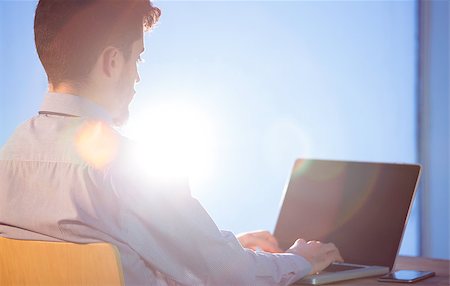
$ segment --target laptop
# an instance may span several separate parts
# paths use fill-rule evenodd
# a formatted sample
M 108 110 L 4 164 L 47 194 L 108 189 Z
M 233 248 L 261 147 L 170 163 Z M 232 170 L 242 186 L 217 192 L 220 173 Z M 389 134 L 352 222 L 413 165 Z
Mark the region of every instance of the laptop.
M 334 263 L 320 273 L 306 276 L 295 284 L 310 284 L 317 285 L 357 278 L 384 275 L 392 270 L 399 248 L 417 185 L 420 172 L 420 165 L 321 160 L 307 159 L 298 159 L 295 163 L 289 180 L 285 188 L 280 211 L 274 233 L 282 249 L 288 249 L 298 237 L 307 240 L 318 240 L 324 242 L 333 242 L 339 250 L 346 263 Z

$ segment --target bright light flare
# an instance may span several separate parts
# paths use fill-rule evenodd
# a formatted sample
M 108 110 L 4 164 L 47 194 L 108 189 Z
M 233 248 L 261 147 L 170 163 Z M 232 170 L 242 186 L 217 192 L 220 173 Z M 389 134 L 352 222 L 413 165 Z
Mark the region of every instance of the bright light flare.
M 138 154 L 140 166 L 148 176 L 160 178 L 171 178 L 188 177 L 196 181 L 204 179 L 210 175 L 210 171 L 214 160 L 215 139 L 213 125 L 210 117 L 205 113 L 198 109 L 188 105 L 173 103 L 167 103 L 167 104 L 155 106 L 146 110 L 145 114 L 141 114 L 130 121 L 126 131 L 126 135 L 138 142 L 139 149 Z
M 112 128 L 104 123 L 99 121 L 87 121 L 81 126 L 77 132 L 75 140 L 75 146 L 80 157 L 88 164 L 98 169 L 101 169 L 115 159 L 118 148 L 118 136 Z

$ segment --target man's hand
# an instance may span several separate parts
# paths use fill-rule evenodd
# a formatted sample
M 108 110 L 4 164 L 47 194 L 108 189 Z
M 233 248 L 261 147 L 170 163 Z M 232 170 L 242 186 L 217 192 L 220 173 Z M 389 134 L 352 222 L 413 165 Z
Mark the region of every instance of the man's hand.
M 335 245 L 331 243 L 322 243 L 318 241 L 311 241 L 307 242 L 302 239 L 298 239 L 286 252 L 292 253 L 303 257 L 310 262 L 312 266 L 312 270 L 309 274 L 314 274 L 321 271 L 327 267 L 331 263 L 336 261 L 343 262 L 343 259 Z
M 237 235 L 237 238 L 243 247 L 255 250 L 259 249 L 268 252 L 275 253 L 279 253 L 283 252 L 279 247 L 276 238 L 268 231 L 256 231 L 252 232 L 248 232 Z

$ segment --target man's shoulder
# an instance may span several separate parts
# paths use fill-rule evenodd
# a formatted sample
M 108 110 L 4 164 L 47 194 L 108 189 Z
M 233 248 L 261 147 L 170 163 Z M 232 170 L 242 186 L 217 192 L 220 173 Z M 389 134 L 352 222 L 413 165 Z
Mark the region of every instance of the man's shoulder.
M 34 119 L 35 120 L 36 116 L 35 116 L 18 125 L 11 135 L 7 140 L 3 146 L 1 146 L 0 153 L 0 160 L 8 160 L 19 159 L 24 153 L 24 147 L 30 144 L 31 134 L 30 129 L 31 131 L 33 124 Z
M 0 160 L 43 161 L 76 164 L 82 164 L 95 167 L 104 167 L 115 159 L 124 147 L 130 145 L 130 141 L 124 137 L 116 130 L 105 122 L 83 118 L 39 115 L 30 119 L 18 126 L 2 148 L 0 154 Z

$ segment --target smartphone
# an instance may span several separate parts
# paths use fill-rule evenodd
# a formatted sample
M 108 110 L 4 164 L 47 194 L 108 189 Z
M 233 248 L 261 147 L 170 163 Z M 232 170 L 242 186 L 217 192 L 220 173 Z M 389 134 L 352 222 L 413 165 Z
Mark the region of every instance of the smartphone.
M 383 276 L 378 278 L 378 281 L 383 282 L 394 282 L 407 283 L 411 283 L 422 280 L 431 277 L 435 276 L 435 272 L 426 271 L 404 270 L 397 270 L 399 271 L 392 272 Z

